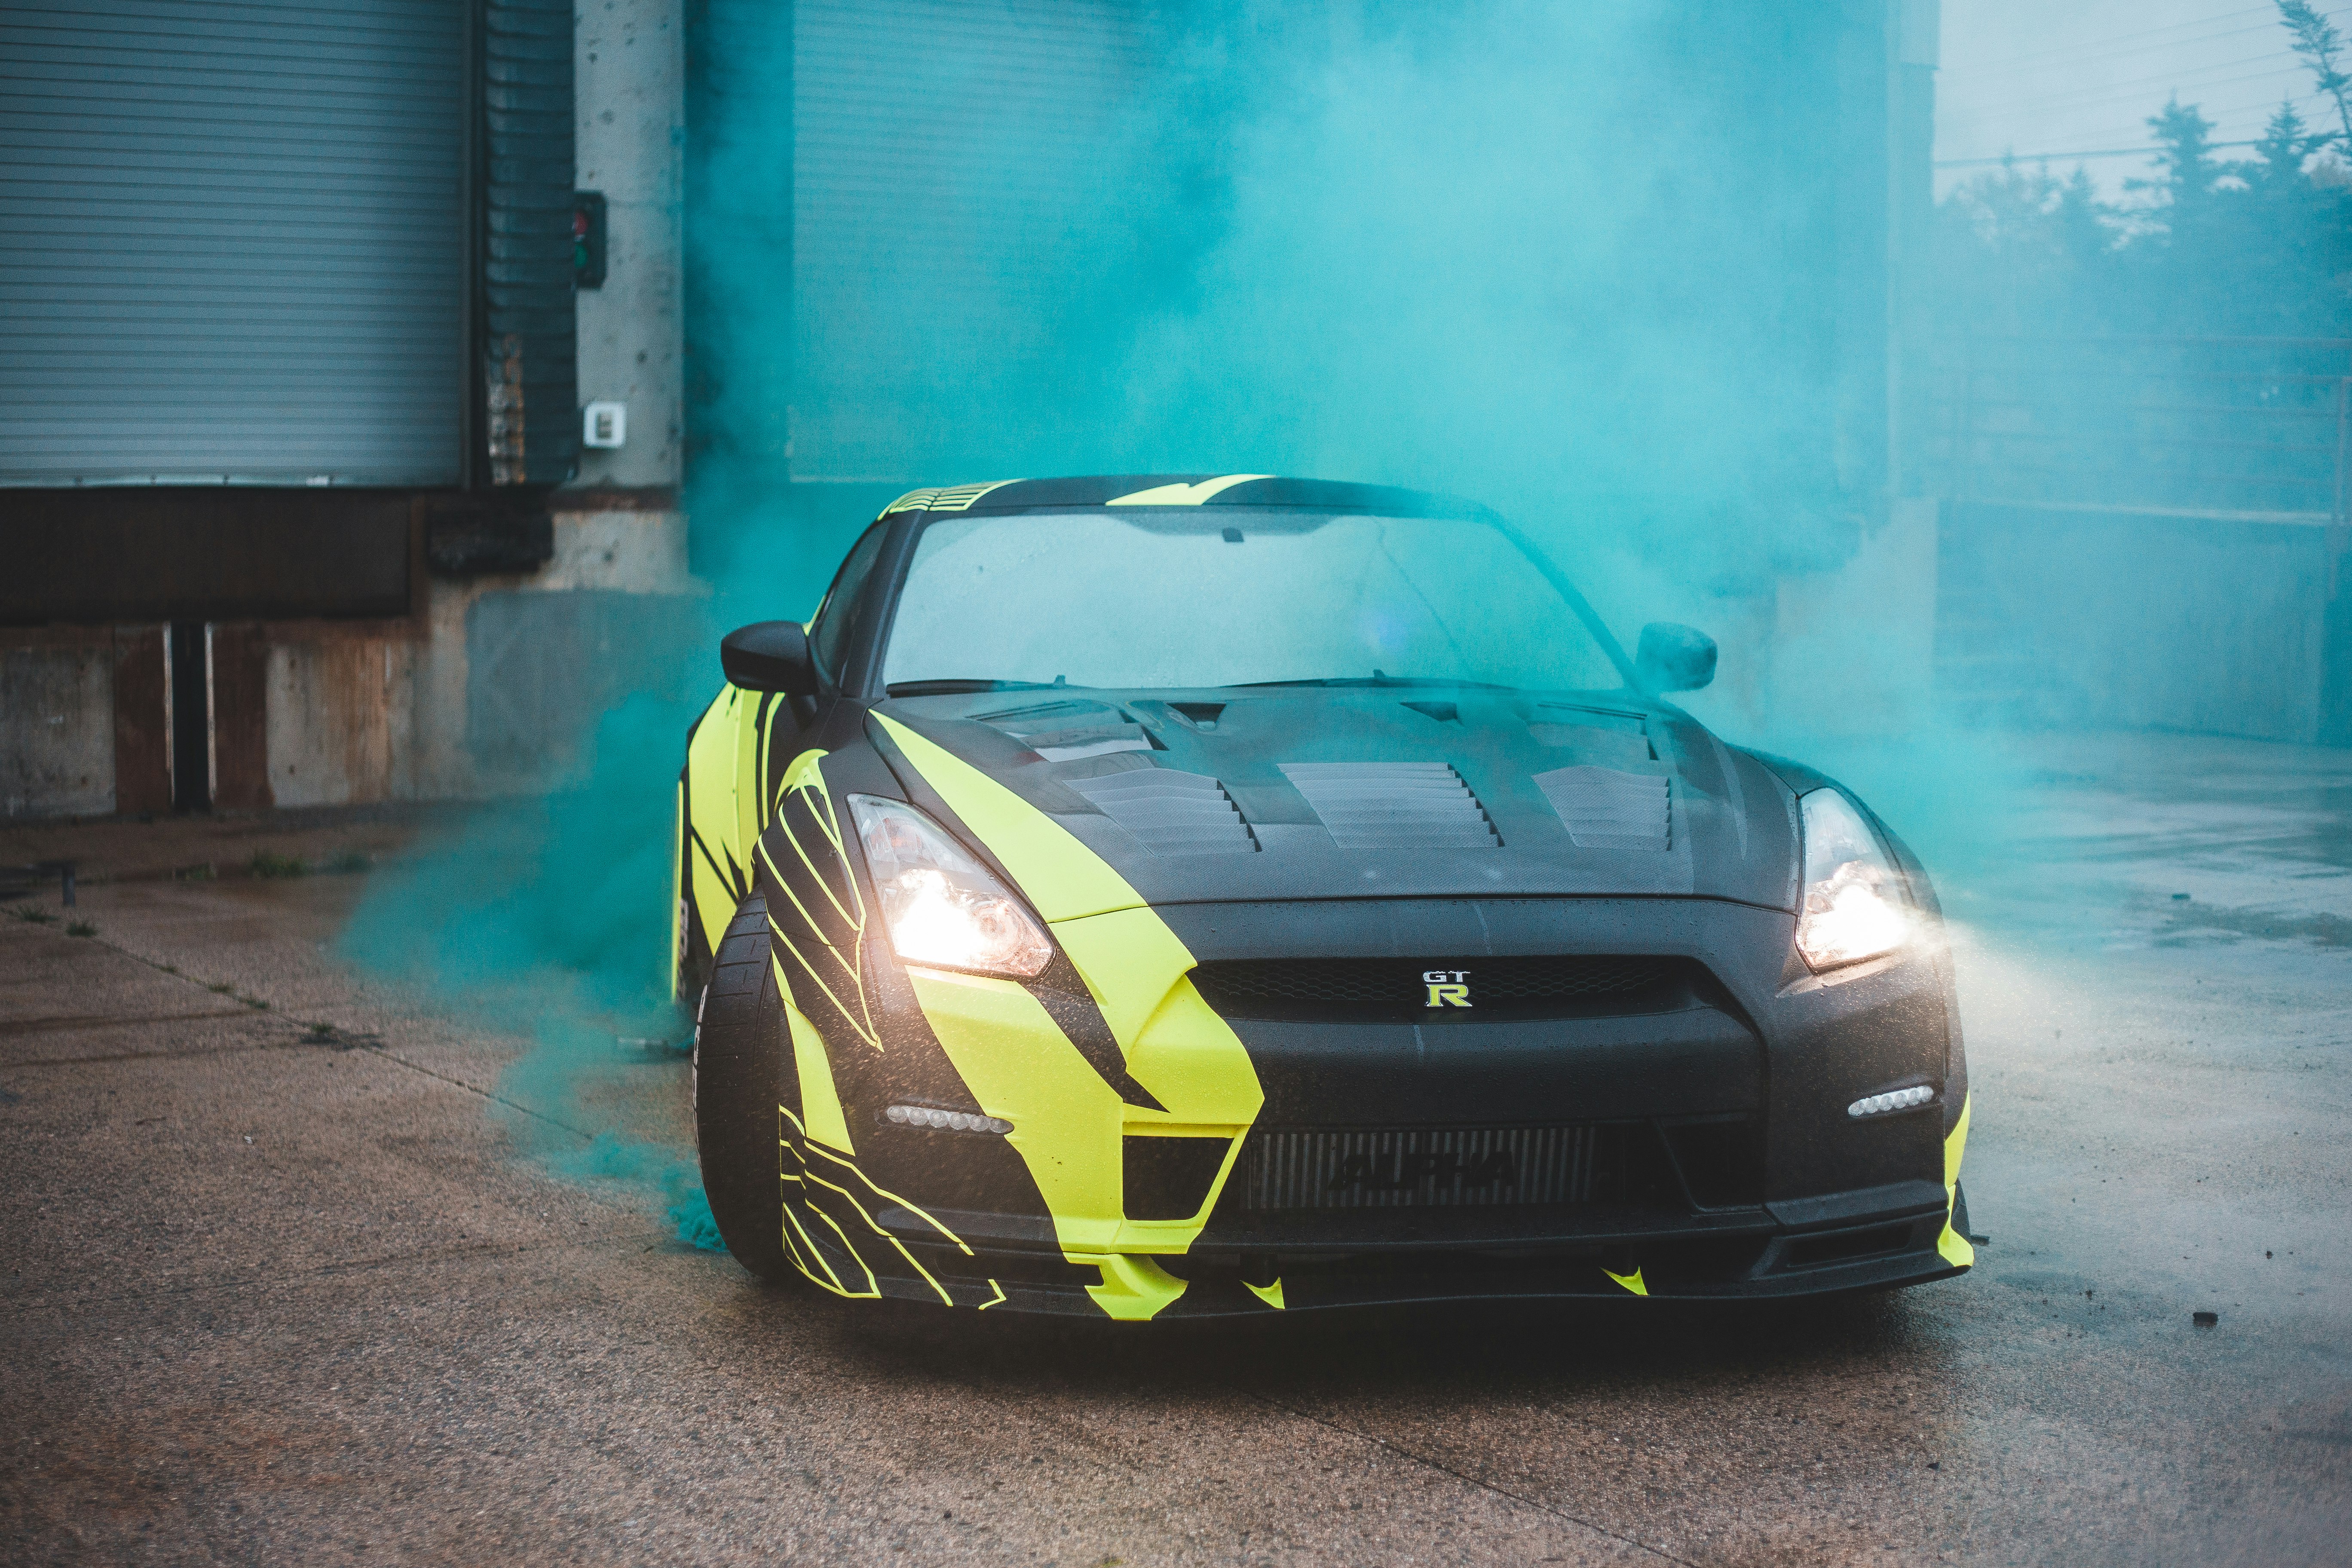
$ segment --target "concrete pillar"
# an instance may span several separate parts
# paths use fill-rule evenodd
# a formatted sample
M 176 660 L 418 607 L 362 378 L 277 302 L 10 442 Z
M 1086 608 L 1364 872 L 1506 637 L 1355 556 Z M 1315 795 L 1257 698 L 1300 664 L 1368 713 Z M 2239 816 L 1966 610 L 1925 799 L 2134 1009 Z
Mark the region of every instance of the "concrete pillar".
M 576 176 L 579 189 L 602 192 L 607 201 L 607 274 L 603 288 L 578 293 L 578 385 L 582 402 L 617 401 L 627 406 L 626 445 L 616 450 L 585 448 L 574 487 L 635 489 L 677 486 L 681 477 L 682 396 L 682 176 L 684 155 L 684 29 L 682 0 L 580 0 L 575 29 Z

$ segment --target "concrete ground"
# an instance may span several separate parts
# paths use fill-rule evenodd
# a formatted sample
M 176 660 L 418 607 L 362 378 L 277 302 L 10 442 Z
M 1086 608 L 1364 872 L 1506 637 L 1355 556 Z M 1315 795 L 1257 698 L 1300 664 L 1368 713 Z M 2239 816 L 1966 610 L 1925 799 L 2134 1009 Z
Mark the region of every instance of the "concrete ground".
M 1652 1304 L 1300 1319 L 1262 1328 L 1127 1332 L 872 1311 L 755 1284 L 726 1258 L 681 1246 L 645 1188 L 561 1179 L 520 1152 L 585 1141 L 495 1098 L 522 1043 L 357 977 L 324 951 L 369 876 L 171 878 L 184 865 L 251 866 L 246 845 L 296 833 L 310 865 L 398 853 L 406 827 L 386 817 L 5 831 L 0 862 L 84 851 L 89 876 L 67 922 L 0 919 L 0 1559 L 8 1563 L 960 1561 L 1043 1563 L 2343 1563 L 2352 1549 L 2352 1266 L 2346 1245 L 2352 1037 L 2352 754 L 2173 737 L 2033 742 L 2027 790 L 2005 802 L 2007 851 L 1947 885 L 1959 943 L 1977 1108 L 1967 1170 L 1975 1227 L 1991 1237 L 1973 1275 L 1893 1297 L 1777 1310 L 1693 1311 Z M 599 1081 L 635 1132 L 680 1138 L 681 1066 L 615 1052 Z

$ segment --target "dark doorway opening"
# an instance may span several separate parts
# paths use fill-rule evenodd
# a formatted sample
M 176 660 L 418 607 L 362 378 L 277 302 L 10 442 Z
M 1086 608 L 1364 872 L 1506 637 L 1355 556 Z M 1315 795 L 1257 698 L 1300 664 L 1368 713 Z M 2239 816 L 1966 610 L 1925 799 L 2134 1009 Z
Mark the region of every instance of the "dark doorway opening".
M 174 622 L 169 627 L 170 679 L 172 723 L 172 776 L 173 810 L 184 812 L 209 810 L 212 803 L 210 666 L 207 627 L 204 622 Z

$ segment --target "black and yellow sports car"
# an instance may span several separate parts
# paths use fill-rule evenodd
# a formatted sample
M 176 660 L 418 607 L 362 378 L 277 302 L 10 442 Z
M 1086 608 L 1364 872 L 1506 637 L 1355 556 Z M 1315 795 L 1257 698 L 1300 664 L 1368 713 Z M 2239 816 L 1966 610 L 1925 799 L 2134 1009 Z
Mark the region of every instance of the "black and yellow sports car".
M 1802 766 L 1728 747 L 1662 695 L 1708 682 L 1716 647 L 1686 626 L 1650 625 L 1631 660 L 1569 579 L 1511 525 L 1479 505 L 1395 489 L 1240 474 L 1025 480 L 912 491 L 855 543 L 813 620 L 747 626 L 721 645 L 729 684 L 692 730 L 678 795 L 676 990 L 698 1009 L 696 1106 L 706 1192 L 730 1251 L 760 1276 L 799 1274 L 837 1295 L 1146 1320 L 1467 1297 L 1765 1298 L 1906 1285 L 1959 1273 L 1973 1262 L 1957 1181 L 1969 1110 L 1961 1041 L 1936 899 L 1917 861 L 1849 792 Z

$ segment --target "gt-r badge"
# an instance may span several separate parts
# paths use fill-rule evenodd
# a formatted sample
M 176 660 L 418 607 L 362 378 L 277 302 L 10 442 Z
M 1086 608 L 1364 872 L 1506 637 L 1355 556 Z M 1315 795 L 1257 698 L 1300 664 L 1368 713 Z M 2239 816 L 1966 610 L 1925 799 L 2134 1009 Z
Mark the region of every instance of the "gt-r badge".
M 1472 1007 L 1467 982 L 1469 972 L 1460 971 L 1433 970 L 1423 972 L 1422 978 L 1427 989 L 1426 1007 L 1434 1009 L 1444 1006 Z

